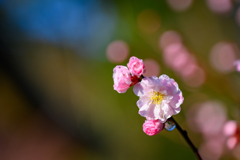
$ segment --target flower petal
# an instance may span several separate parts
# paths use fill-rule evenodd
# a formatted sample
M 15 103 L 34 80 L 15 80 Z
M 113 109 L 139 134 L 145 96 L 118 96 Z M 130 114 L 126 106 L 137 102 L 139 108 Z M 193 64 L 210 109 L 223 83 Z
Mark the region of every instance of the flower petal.
M 144 95 L 145 94 L 149 94 L 149 92 L 153 92 L 151 91 L 156 90 L 156 82 L 154 81 L 158 80 L 158 78 L 153 76 L 154 77 L 146 77 L 142 79 L 142 81 L 136 84 L 135 85 L 133 89 L 134 93 L 138 96 L 139 96 L 139 97 Z
M 162 111 L 163 109 L 164 115 L 163 117 L 164 121 L 165 121 L 173 115 L 173 109 L 166 103 L 165 102 L 162 106 Z
M 146 96 L 142 96 L 137 102 L 137 106 L 140 108 L 144 105 L 149 103 L 149 98 L 145 95 Z
M 136 84 L 135 84 L 133 88 L 133 93 L 134 91 L 135 95 L 139 96 L 139 97 L 144 95 L 144 89 L 142 85 L 140 84 L 142 83 L 138 83 Z
M 162 81 L 163 80 L 169 80 L 170 79 L 169 76 L 168 76 L 164 74 L 163 73 L 160 77 L 159 75 L 159 79 Z
M 184 99 L 182 95 L 182 92 L 179 90 L 177 94 L 175 94 L 169 103 L 169 104 L 173 109 L 176 108 L 180 107 L 181 103 L 182 104 Z
M 173 110 L 173 115 L 174 115 L 178 114 L 181 110 L 181 107 L 179 107 Z
M 149 104 L 147 104 L 143 105 L 143 107 L 139 109 L 139 113 L 140 115 L 149 119 L 155 119 L 154 111 L 155 107 L 155 104 L 151 103 Z

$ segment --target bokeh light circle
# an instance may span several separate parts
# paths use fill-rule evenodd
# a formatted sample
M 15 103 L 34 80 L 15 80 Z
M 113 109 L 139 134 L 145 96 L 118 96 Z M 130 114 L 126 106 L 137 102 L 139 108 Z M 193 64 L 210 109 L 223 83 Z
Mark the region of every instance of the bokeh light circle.
M 184 77 L 184 75 L 182 78 L 186 85 L 190 86 L 188 87 L 194 87 L 192 88 L 199 87 L 204 83 L 206 79 L 206 75 L 204 70 L 201 68 L 195 65 L 190 66 L 192 67 L 190 71 L 190 74 L 189 75 Z
M 215 137 L 205 140 L 206 141 L 202 144 L 201 145 L 199 149 L 199 152 L 202 158 L 202 159 L 207 160 L 218 160 L 221 156 L 223 154 L 224 148 L 224 144 L 225 140 L 223 136 L 215 136 Z
M 205 137 L 210 137 L 215 135 L 219 135 L 219 133 L 222 133 L 222 129 L 227 119 L 226 110 L 224 109 L 226 109 L 225 105 L 218 101 L 205 101 L 207 102 L 197 103 L 192 106 L 191 107 L 188 112 L 187 115 L 188 124 L 194 131 L 202 133 Z
M 239 27 L 240 27 L 240 7 L 239 7 L 236 13 L 236 21 Z
M 210 53 L 210 61 L 212 66 L 218 71 L 223 73 L 227 73 L 233 71 L 234 69 L 234 62 L 236 59 L 236 52 L 238 52 L 233 44 L 225 42 L 220 42 L 213 46 L 213 47 Z
M 195 59 L 192 57 L 190 57 L 188 61 L 182 69 L 180 75 L 181 73 L 181 77 L 188 77 L 192 75 L 193 73 L 194 75 L 195 68 L 196 70 L 197 64 L 195 63 Z
M 167 66 L 171 68 L 173 68 L 174 64 L 175 63 L 173 63 L 176 58 L 181 50 L 182 50 L 182 46 L 183 47 L 181 43 L 173 43 L 171 44 L 170 44 L 166 47 L 165 47 L 163 51 L 163 55 L 164 61 Z
M 167 0 L 168 3 L 171 8 L 176 11 L 184 11 L 188 9 L 191 5 L 193 1 L 194 0 Z
M 129 54 L 129 48 L 126 42 L 125 42 L 121 40 L 118 40 L 111 42 L 108 46 L 106 51 L 106 55 L 108 60 L 113 63 L 120 63 L 126 60 Z
M 222 14 L 223 13 L 227 13 L 232 10 L 233 5 L 231 0 L 207 0 L 207 4 L 212 11 L 216 13 Z
M 156 61 L 153 59 L 145 59 L 144 62 L 144 66 L 145 64 L 146 71 L 143 75 L 147 77 L 154 76 L 159 76 L 160 72 L 160 66 L 157 61 Z
M 182 43 L 182 41 L 181 37 L 177 32 L 173 31 L 168 31 L 164 32 L 160 37 L 159 40 L 159 45 L 160 49 L 164 49 L 168 46 L 175 43 Z

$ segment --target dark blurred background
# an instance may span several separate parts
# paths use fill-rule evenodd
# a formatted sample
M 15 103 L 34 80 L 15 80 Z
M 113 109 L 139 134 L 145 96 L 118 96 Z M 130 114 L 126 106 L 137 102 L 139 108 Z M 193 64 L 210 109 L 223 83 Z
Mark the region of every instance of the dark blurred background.
M 238 145 L 232 150 L 227 149 L 222 131 L 223 124 L 229 120 L 240 120 L 240 74 L 235 70 L 234 61 L 240 58 L 239 46 L 240 42 L 240 0 L 234 0 L 128 0 L 122 1 L 115 0 L 0 0 L 0 120 L 0 160 L 126 160 L 141 159 L 158 160 L 195 159 L 194 155 L 177 130 L 171 132 L 163 131 L 152 137 L 147 136 L 141 129 L 145 119 L 138 114 L 137 99 L 131 88 L 124 94 L 119 94 L 113 90 L 113 69 L 117 64 L 126 65 L 132 55 L 144 60 L 147 69 L 146 76 L 166 74 L 177 81 L 185 99 L 180 113 L 174 117 L 188 133 L 193 142 L 199 149 L 200 153 L 205 160 L 224 159 L 240 159 L 240 146 Z

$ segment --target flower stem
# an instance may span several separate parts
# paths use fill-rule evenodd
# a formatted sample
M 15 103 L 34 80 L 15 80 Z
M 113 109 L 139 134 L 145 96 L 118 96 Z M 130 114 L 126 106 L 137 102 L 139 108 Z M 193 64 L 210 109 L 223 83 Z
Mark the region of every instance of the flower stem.
M 198 154 L 198 150 L 191 141 L 188 136 L 186 131 L 182 129 L 179 125 L 172 116 L 170 119 L 171 120 L 175 123 L 177 129 L 186 141 L 194 153 L 198 160 L 202 160 L 202 159 L 199 153 Z

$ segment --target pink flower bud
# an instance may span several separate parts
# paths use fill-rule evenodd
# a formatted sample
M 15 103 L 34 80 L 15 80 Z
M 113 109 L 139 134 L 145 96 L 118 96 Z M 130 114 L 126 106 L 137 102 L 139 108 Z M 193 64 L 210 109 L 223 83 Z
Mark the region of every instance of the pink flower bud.
M 228 137 L 228 136 L 232 136 L 236 134 L 238 130 L 238 125 L 236 121 L 231 120 L 231 121 L 226 122 L 224 125 L 223 130 L 223 134 Z
M 235 67 L 236 65 L 236 69 L 239 73 L 240 71 L 240 60 L 236 60 L 234 63 Z
M 226 142 L 226 144 L 229 150 L 230 148 L 230 150 L 234 149 L 238 142 L 238 138 L 236 136 L 232 136 L 228 138 Z
M 119 93 L 125 93 L 130 86 L 132 82 L 131 81 L 131 76 L 129 71 L 127 67 L 119 65 L 117 66 L 113 69 L 114 74 L 113 72 L 113 74 L 114 86 L 113 84 L 114 90 L 115 90 Z
M 161 131 L 163 130 L 164 124 L 159 121 L 161 120 L 149 120 L 147 119 L 143 125 L 143 130 L 147 135 L 152 136 L 157 134 Z
M 138 59 L 137 57 L 132 56 L 130 59 L 128 64 L 127 65 L 132 75 L 137 75 L 135 76 L 140 77 L 145 71 L 145 67 L 142 59 Z

